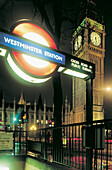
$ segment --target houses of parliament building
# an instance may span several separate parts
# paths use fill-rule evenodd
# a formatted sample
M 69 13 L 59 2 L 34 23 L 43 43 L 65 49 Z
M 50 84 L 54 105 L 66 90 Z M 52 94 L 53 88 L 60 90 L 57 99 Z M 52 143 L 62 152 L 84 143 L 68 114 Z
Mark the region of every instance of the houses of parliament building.
M 0 120 L 4 122 L 5 122 L 5 127 L 6 125 L 7 130 L 18 130 L 20 127 L 22 123 L 22 112 L 27 113 L 27 126 L 28 124 L 27 129 L 28 127 L 27 131 L 28 129 L 29 131 L 33 124 L 37 129 L 48 127 L 48 121 L 52 119 L 53 117 L 53 107 L 47 107 L 45 101 L 43 105 L 41 95 L 39 97 L 38 102 L 34 101 L 34 104 L 31 104 L 28 100 L 28 102 L 24 99 L 23 94 L 22 92 L 19 101 L 17 101 L 14 99 L 13 103 L 6 103 L 5 99 L 3 98 L 1 99 L 0 106 Z M 23 128 L 25 131 L 24 127 Z
M 6 129 L 9 130 L 18 130 L 20 127 L 22 123 L 23 125 L 23 130 L 26 130 L 26 129 L 24 129 L 24 125 L 22 122 L 22 112 L 27 113 L 27 130 L 30 131 L 30 130 L 33 125 L 37 128 L 35 129 L 40 129 L 44 128 L 49 127 L 49 121 L 52 120 L 53 120 L 54 112 L 54 105 L 51 107 L 47 107 L 45 101 L 43 105 L 43 102 L 40 93 L 39 98 L 37 102 L 35 99 L 34 104 L 32 104 L 28 101 L 24 99 L 23 93 L 21 93 L 20 98 L 20 99 L 16 101 L 15 98 L 13 102 L 14 103 L 7 103 L 4 98 L 3 95 L 2 90 L 0 93 L 0 121 L 5 122 Z M 64 124 L 64 111 L 66 114 L 68 118 L 68 114 L 70 118 L 70 105 L 71 104 L 67 104 L 68 102 L 68 101 L 66 97 L 65 104 L 66 102 L 65 107 L 62 112 L 62 124 Z M 68 112 L 69 110 L 69 113 L 66 112 Z

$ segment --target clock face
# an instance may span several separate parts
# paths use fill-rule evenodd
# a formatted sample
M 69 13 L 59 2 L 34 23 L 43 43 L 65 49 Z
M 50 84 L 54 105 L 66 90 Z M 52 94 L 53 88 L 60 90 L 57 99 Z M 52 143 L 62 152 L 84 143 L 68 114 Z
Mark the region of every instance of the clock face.
M 90 36 L 90 38 L 92 42 L 95 46 L 99 46 L 101 43 L 101 38 L 99 34 L 95 32 L 92 32 Z
M 74 46 L 75 51 L 76 51 L 80 48 L 82 41 L 82 36 L 80 35 L 75 39 Z

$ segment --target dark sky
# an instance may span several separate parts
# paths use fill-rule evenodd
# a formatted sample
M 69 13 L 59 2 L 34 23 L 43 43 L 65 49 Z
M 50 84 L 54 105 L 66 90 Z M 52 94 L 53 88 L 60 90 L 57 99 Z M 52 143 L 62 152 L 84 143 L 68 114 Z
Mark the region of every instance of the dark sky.
M 47 81 L 46 83 L 33 85 L 35 84 L 33 84 L 25 83 L 24 81 L 20 81 L 20 79 L 16 79 L 9 71 L 5 58 L 0 58 L 0 88 L 2 88 L 5 97 L 7 101 L 8 102 L 12 102 L 15 96 L 16 100 L 18 100 L 20 96 L 21 91 L 22 91 L 24 95 L 28 100 L 33 101 L 38 99 L 40 93 L 42 94 L 42 98 L 47 100 L 47 105 L 52 105 L 53 93 L 53 91 L 52 80 Z M 34 21 L 40 24 L 41 22 L 39 12 L 35 17 L 34 14 L 34 9 L 32 4 L 30 0 L 24 1 L 20 1 L 15 0 L 13 4 L 9 3 L 3 10 L 0 9 L 0 27 L 4 29 L 9 30 L 12 25 L 12 24 L 21 19 L 29 19 Z M 104 21 L 106 32 L 106 41 L 105 64 L 105 87 L 109 86 L 112 87 L 112 9 L 109 0 L 96 0 L 96 2 L 99 14 L 104 16 Z M 68 36 L 66 39 L 61 42 L 61 49 L 66 52 L 71 53 L 71 42 L 72 34 L 74 26 L 69 23 L 64 25 L 63 26 L 64 30 L 63 28 L 64 33 Z M 70 101 L 72 97 L 71 92 L 71 77 L 67 76 L 62 76 L 62 80 L 63 98 L 64 99 L 66 95 L 68 96 L 68 100 Z M 78 6 L 80 3 L 80 1 L 71 0 L 72 3 L 73 1 L 76 9 L 77 11 Z M 105 92 L 105 97 L 106 95 L 105 101 L 108 101 L 107 96 L 108 96 L 107 92 Z M 6 0 L 2 0 L 4 1 L 0 2 L 0 7 L 1 7 L 4 2 L 6 2 Z M 108 94 L 110 95 L 110 101 L 112 104 L 112 94 Z M 105 105 L 105 109 L 107 113 L 107 105 Z M 68 29 L 70 30 L 69 35 L 68 33 Z M 104 88 L 103 90 L 106 91 Z
M 104 78 L 104 90 L 103 88 L 104 94 L 104 103 L 105 117 L 108 118 L 112 118 L 112 90 L 109 92 L 107 92 L 106 88 L 108 87 L 112 88 L 112 9 L 110 3 L 110 1 L 108 0 L 106 1 L 102 1 L 101 6 L 104 17 L 104 21 L 106 33 L 105 48 L 106 51 L 105 52 L 104 73 L 105 77 Z

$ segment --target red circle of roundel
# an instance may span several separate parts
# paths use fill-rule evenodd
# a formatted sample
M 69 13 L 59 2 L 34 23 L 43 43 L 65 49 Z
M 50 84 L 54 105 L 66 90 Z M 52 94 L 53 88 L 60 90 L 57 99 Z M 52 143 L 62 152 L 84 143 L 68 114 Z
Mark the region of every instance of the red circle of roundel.
M 38 34 L 44 38 L 47 42 L 48 43 L 50 48 L 52 48 L 57 49 L 56 45 L 53 39 L 48 32 L 47 32 L 39 26 L 28 22 L 23 22 L 15 26 L 12 32 L 18 35 L 22 36 L 27 33 L 32 32 Z M 13 53 L 14 57 L 21 67 L 25 69 L 28 72 L 37 76 L 46 76 L 50 74 L 56 69 L 57 65 L 52 63 L 48 63 L 50 64 L 48 65 L 47 66 L 43 68 L 39 68 L 31 66 L 23 57 L 21 53 L 17 52 L 13 52 L 15 51 L 11 52 Z

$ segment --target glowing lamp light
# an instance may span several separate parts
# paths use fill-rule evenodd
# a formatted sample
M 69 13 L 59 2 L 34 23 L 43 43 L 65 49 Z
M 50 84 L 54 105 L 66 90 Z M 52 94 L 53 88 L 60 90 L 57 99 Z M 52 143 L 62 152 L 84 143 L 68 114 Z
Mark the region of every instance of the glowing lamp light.
M 5 57 L 7 50 L 2 48 L 0 48 L 0 56 L 1 56 Z
M 57 66 L 56 64 L 33 57 L 28 55 L 22 54 L 18 52 L 12 51 L 13 57 L 10 55 L 9 54 L 7 59 L 10 66 L 17 75 L 23 79 L 31 83 L 41 83 L 46 81 L 50 79 L 51 77 L 51 75 L 55 70 Z M 35 24 L 31 23 L 27 21 L 22 21 L 18 23 L 18 25 L 13 26 L 11 30 L 12 32 L 13 33 L 25 38 L 26 38 L 37 43 L 44 45 L 51 48 L 57 49 L 56 45 L 53 39 L 49 33 L 39 26 Z
M 37 129 L 35 125 L 32 125 L 30 128 L 30 130 L 37 130 Z
M 18 119 L 15 118 L 12 120 L 16 121 Z
M 34 58 L 34 57 L 23 54 L 23 57 L 31 66 L 39 68 L 43 68 L 49 65 L 49 62 L 48 61 L 44 61 L 40 59 Z
M 49 65 L 49 62 L 45 61 L 42 60 L 37 58 L 33 57 L 23 54 L 22 55 L 23 57 L 26 61 L 28 63 L 32 66 L 38 68 L 43 68 Z M 41 36 L 32 32 L 29 32 L 25 34 L 24 33 L 23 37 L 36 42 L 49 47 L 49 45 L 45 39 Z
M 109 87 L 108 86 L 107 91 L 110 91 L 112 89 Z
M 14 62 L 10 55 L 10 53 L 7 58 L 7 60 L 10 66 L 17 75 L 23 79 L 29 82 L 34 83 L 41 83 L 46 81 L 50 79 L 52 77 L 41 79 L 32 77 L 23 72 Z
M 79 72 L 68 69 L 66 70 L 62 73 L 69 75 L 80 78 L 85 78 L 89 76 L 83 73 L 79 73 Z
M 1 166 L 0 165 L 0 170 L 9 170 L 9 167 Z
M 54 122 L 52 122 L 53 127 L 54 126 Z
M 64 70 L 66 68 L 64 67 L 59 67 L 58 70 L 58 72 L 60 72 Z

